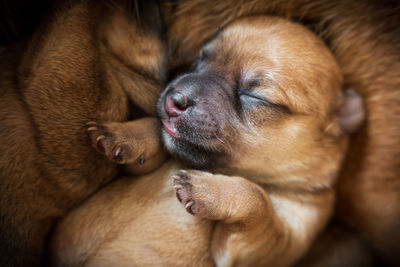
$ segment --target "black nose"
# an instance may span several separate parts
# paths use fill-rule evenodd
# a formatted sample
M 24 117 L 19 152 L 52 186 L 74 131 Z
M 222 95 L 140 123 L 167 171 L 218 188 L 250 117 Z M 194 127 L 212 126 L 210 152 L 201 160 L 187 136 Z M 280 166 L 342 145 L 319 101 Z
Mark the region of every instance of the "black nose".
M 178 116 L 183 112 L 189 107 L 189 102 L 187 96 L 186 96 L 179 92 L 171 92 L 166 95 L 165 105 L 165 109 L 168 115 L 171 116 Z

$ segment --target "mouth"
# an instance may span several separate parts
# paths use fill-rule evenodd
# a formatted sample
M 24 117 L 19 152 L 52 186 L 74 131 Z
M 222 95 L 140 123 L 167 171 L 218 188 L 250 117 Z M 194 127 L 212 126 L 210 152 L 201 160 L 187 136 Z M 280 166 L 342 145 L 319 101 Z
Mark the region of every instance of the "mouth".
M 176 139 L 180 139 L 181 137 L 178 131 L 175 126 L 174 122 L 170 119 L 170 120 L 163 119 L 162 121 L 163 127 L 165 131 L 166 132 L 172 137 Z

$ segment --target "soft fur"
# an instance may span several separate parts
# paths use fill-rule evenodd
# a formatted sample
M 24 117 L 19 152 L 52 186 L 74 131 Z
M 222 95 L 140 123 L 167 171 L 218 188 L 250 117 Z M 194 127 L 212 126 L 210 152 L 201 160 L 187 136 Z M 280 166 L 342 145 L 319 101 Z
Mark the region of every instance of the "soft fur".
M 338 184 L 337 218 L 339 223 L 361 235 L 385 263 L 396 266 L 400 264 L 398 253 L 400 247 L 400 204 L 400 178 L 400 123 L 400 105 L 400 46 L 400 6 L 398 1 L 385 1 L 379 2 L 371 0 L 342 1 L 314 0 L 267 1 L 261 0 L 218 1 L 202 0 L 191 1 L 185 0 L 165 1 L 165 17 L 168 27 L 167 32 L 171 73 L 179 73 L 192 63 L 204 42 L 212 38 L 219 29 L 238 17 L 253 14 L 272 14 L 286 17 L 306 25 L 324 39 L 338 61 L 343 73 L 346 85 L 355 89 L 365 97 L 367 112 L 367 121 L 364 127 L 351 138 L 351 144 Z
M 193 265 L 222 266 L 289 266 L 301 257 L 328 220 L 332 212 L 334 196 L 332 187 L 347 145 L 346 133 L 356 130 L 364 118 L 363 104 L 357 93 L 350 91 L 342 92 L 342 76 L 335 60 L 323 43 L 303 27 L 282 19 L 270 17 L 249 17 L 236 21 L 218 34 L 211 42 L 204 46 L 194 69 L 171 82 L 159 99 L 158 112 L 163 124 L 163 137 L 166 148 L 191 166 L 213 171 L 185 170 L 175 171 L 180 166 L 169 162 L 162 169 L 133 181 L 125 179 L 98 193 L 84 205 L 73 212 L 58 226 L 54 236 L 52 263 L 62 266 L 158 265 L 189 266 Z M 177 197 L 184 207 L 177 205 L 172 189 L 171 172 Z M 184 208 L 195 217 L 191 218 L 181 212 Z
M 41 263 L 45 240 L 53 221 L 116 175 L 116 166 L 94 152 L 85 133 L 85 124 L 90 121 L 123 120 L 128 118 L 127 100 L 119 85 L 133 91 L 133 99 L 138 96 L 145 110 L 152 110 L 162 82 L 149 82 L 148 71 L 144 72 L 130 64 L 135 48 L 134 36 L 142 37 L 129 22 L 132 18 L 128 8 L 119 1 L 107 1 L 102 13 L 94 12 L 101 3 L 94 1 L 63 1 L 65 5 L 55 4 L 27 45 L 1 50 L 1 74 L 0 135 L 2 141 L 0 147 L 0 211 L 0 265 L 32 265 Z M 380 2 L 370 0 L 344 1 L 316 0 L 265 1 L 261 0 L 247 1 L 174 0 L 163 2 L 163 14 L 166 21 L 170 73 L 177 73 L 193 62 L 201 46 L 222 27 L 243 14 L 276 14 L 301 22 L 320 35 L 328 44 L 344 73 L 345 83 L 362 93 L 366 100 L 367 124 L 351 138 L 350 147 L 338 185 L 338 221 L 361 235 L 386 263 L 399 264 L 399 202 L 400 145 L 399 114 L 399 54 L 400 23 L 398 2 L 389 0 Z M 110 49 L 127 68 L 116 66 L 135 79 L 145 80 L 140 87 L 121 77 L 105 82 L 103 55 L 99 51 L 98 26 L 113 19 L 119 20 L 117 29 L 108 32 L 122 45 Z M 121 10 L 109 18 L 108 11 L 119 6 Z M 142 68 L 155 70 L 146 63 Z M 55 85 L 61 90 L 47 90 Z M 348 255 L 357 255 L 346 249 Z M 145 99 L 148 92 L 152 100 Z M 158 41 L 151 37 L 151 43 Z M 137 164 L 135 169 L 142 168 Z
M 118 172 L 117 165 L 97 153 L 92 147 L 86 132 L 86 124 L 91 121 L 126 121 L 130 115 L 127 95 L 138 95 L 133 102 L 149 114 L 155 114 L 154 106 L 165 76 L 164 69 L 163 46 L 158 25 L 147 24 L 145 30 L 123 4 L 114 1 L 108 5 L 98 1 L 61 1 L 54 6 L 28 43 L 13 46 L 2 51 L 0 88 L 0 266 L 36 266 L 42 264 L 48 234 L 57 219 L 61 218 L 73 207 L 79 204 L 99 188 L 114 178 Z M 147 10 L 149 14 L 159 18 L 158 10 Z M 135 108 L 130 117 L 136 118 L 140 113 Z M 146 169 L 147 162 L 142 166 L 136 163 L 137 169 Z

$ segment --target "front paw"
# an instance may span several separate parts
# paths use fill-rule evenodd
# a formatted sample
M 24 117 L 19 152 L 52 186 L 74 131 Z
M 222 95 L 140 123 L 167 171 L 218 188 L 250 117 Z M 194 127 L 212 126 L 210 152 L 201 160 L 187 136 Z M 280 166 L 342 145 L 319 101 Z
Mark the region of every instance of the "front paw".
M 205 172 L 193 170 L 179 170 L 176 174 L 172 176 L 177 198 L 183 205 L 190 214 L 206 218 L 213 219 L 213 203 L 214 194 L 211 194 L 213 190 L 209 190 L 210 182 L 209 177 L 211 174 Z
M 105 124 L 101 124 L 94 122 L 89 122 L 87 125 L 87 129 L 92 145 L 98 152 L 107 156 L 110 160 L 120 164 L 125 164 L 131 156 L 133 154 L 131 145 L 118 135 L 118 129 L 109 125 Z

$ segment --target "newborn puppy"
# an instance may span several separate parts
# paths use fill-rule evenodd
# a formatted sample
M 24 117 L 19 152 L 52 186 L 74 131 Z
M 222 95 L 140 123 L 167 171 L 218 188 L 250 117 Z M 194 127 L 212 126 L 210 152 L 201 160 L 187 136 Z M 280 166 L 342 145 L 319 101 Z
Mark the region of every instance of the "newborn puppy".
M 203 48 L 198 60 L 192 71 L 175 79 L 162 94 L 158 102 L 158 112 L 163 125 L 162 136 L 167 150 L 190 166 L 201 170 L 178 170 L 181 166 L 172 160 L 154 172 L 138 179 L 122 179 L 100 192 L 71 214 L 58 226 L 53 242 L 53 260 L 58 265 L 147 265 L 151 264 L 181 266 L 199 265 L 238 266 L 289 266 L 301 257 L 317 234 L 325 225 L 331 214 L 334 201 L 333 185 L 347 145 L 347 133 L 355 130 L 363 120 L 364 112 L 361 98 L 353 91 L 342 91 L 342 76 L 337 64 L 323 42 L 302 26 L 279 18 L 258 16 L 239 19 L 223 30 Z
M 178 172 L 174 179 L 177 196 L 188 211 L 196 216 L 218 221 L 212 237 L 212 254 L 217 265 L 256 264 L 276 266 L 290 265 L 304 252 L 310 242 L 329 218 L 333 202 L 332 184 L 337 173 L 346 145 L 345 133 L 353 131 L 358 127 L 363 117 L 362 102 L 354 91 L 341 92 L 342 82 L 340 71 L 333 57 L 323 43 L 304 28 L 284 20 L 275 18 L 253 17 L 235 22 L 204 47 L 193 71 L 179 77 L 169 85 L 160 98 L 158 106 L 163 125 L 163 137 L 167 150 L 197 168 L 212 169 L 214 174 L 192 170 Z
M 48 238 L 57 221 L 103 186 L 119 175 L 119 167 L 93 150 L 85 126 L 89 121 L 105 122 L 105 124 L 91 125 L 91 136 L 113 138 L 101 131 L 110 126 L 107 122 L 121 122 L 130 119 L 135 122 L 123 122 L 121 126 L 135 124 L 138 129 L 137 136 L 141 133 L 154 136 L 153 140 L 137 147 L 133 168 L 141 173 L 147 171 L 163 161 L 157 148 L 162 146 L 157 141 L 159 133 L 155 127 L 160 123 L 155 117 L 136 120 L 144 115 L 155 115 L 155 105 L 163 88 L 165 68 L 164 51 L 163 22 L 160 18 L 158 1 L 141 1 L 139 6 L 129 8 L 130 1 L 120 0 L 105 1 L 87 0 L 55 0 L 45 16 L 33 35 L 20 43 L 0 48 L 0 173 L 0 266 L 43 266 Z

